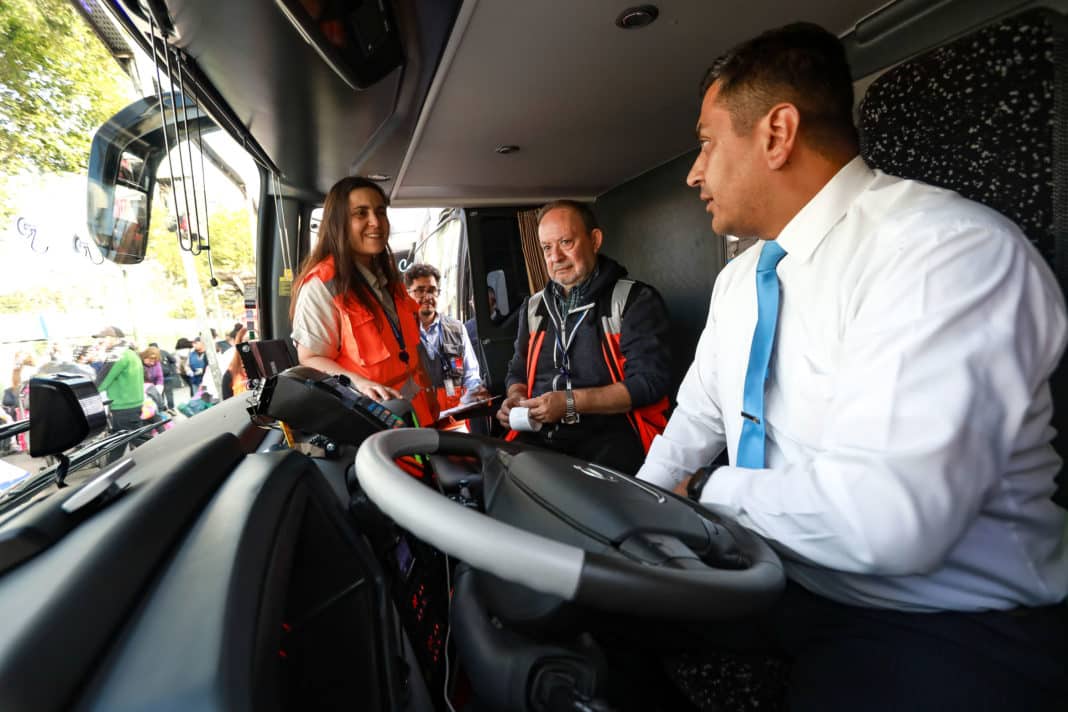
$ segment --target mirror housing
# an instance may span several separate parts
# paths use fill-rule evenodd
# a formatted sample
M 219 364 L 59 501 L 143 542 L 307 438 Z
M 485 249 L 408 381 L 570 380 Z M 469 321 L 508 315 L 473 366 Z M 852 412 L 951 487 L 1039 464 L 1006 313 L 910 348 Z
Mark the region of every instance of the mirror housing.
M 29 384 L 30 416 L 30 453 L 32 457 L 56 455 L 81 443 L 87 438 L 104 430 L 106 422 L 103 400 L 92 380 L 83 375 L 71 373 L 58 373 L 32 377 Z
M 91 145 L 88 174 L 87 215 L 89 232 L 104 258 L 119 264 L 136 264 L 143 260 L 146 252 L 151 204 L 159 163 L 165 157 L 168 145 L 173 149 L 186 138 L 187 125 L 191 136 L 216 128 L 214 122 L 187 98 L 180 94 L 164 94 L 162 112 L 159 98 L 152 96 L 139 99 L 117 113 L 97 130 Z M 179 131 L 173 126 L 176 112 Z
M 362 2 L 351 0 L 335 3 L 310 3 L 299 0 L 275 0 L 276 5 L 301 36 L 343 82 L 356 91 L 369 88 L 391 72 L 405 64 L 399 29 L 388 2 Z

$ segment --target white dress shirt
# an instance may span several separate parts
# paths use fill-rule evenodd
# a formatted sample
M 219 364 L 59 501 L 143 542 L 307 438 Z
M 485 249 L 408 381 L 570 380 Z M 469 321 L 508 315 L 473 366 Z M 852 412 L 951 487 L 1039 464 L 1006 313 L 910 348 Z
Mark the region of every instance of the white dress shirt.
M 843 603 L 914 611 L 1003 609 L 1061 601 L 1068 592 L 1068 551 L 1064 539 L 1066 513 L 1049 500 L 1061 461 L 1050 446 L 1052 401 L 1047 381 L 1066 344 L 1064 296 L 1048 266 L 1016 226 L 1000 214 L 949 191 L 875 172 L 858 157 L 844 167 L 784 228 L 777 240 L 787 253 L 777 269 L 782 289 L 780 316 L 766 389 L 767 469 L 758 470 L 727 466 L 716 470 L 703 491 L 702 502 L 715 504 L 770 541 L 783 557 L 788 576 L 814 592 Z M 666 431 L 654 441 L 639 477 L 669 488 L 726 449 L 734 463 L 742 421 L 743 386 L 757 310 L 755 272 L 762 241 L 725 266 L 715 282 L 707 323 Z
M 463 387 L 469 392 L 477 389 L 482 386 L 479 363 L 466 330 L 462 323 L 457 321 L 461 333 L 464 351 L 463 364 Z M 431 361 L 431 367 L 440 368 L 438 361 L 442 335 L 441 334 L 441 314 L 437 314 L 429 327 L 424 327 L 420 321 L 421 339 Z

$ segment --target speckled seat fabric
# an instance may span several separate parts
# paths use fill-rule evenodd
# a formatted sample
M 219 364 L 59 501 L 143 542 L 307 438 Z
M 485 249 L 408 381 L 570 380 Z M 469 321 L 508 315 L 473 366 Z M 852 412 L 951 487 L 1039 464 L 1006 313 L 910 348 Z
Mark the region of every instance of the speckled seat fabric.
M 1068 17 L 1039 8 L 1012 17 L 888 70 L 871 85 L 860 107 L 859 118 L 862 152 L 869 164 L 891 174 L 913 178 L 951 189 L 1000 211 L 1020 226 L 1057 273 L 1062 289 L 1068 287 L 1068 39 Z M 1064 457 L 1068 452 L 1068 368 L 1063 364 L 1053 378 L 1055 447 Z M 1062 469 L 1055 501 L 1068 508 L 1068 476 Z
M 863 155 L 869 164 L 891 174 L 917 179 L 954 190 L 966 197 L 991 206 L 1017 222 L 1052 265 L 1055 252 L 1054 181 L 1054 126 L 1060 118 L 1055 110 L 1055 61 L 1057 16 L 1039 9 L 1018 15 L 888 70 L 870 86 L 860 106 L 859 124 Z
M 1068 61 L 1062 47 L 1064 18 L 1042 9 L 1016 15 L 889 69 L 871 84 L 860 106 L 859 123 L 862 154 L 869 164 L 886 172 L 949 188 L 994 208 L 1016 221 L 1058 273 L 1062 286 L 1068 284 L 1068 246 L 1057 244 L 1068 240 L 1064 191 L 1068 182 L 1068 141 L 1064 135 L 1068 96 L 1065 85 Z M 702 710 L 740 711 L 785 709 L 784 693 L 788 682 L 787 663 L 773 659 L 713 654 L 688 655 L 673 660 L 673 677 Z M 1068 397 L 1061 397 L 1054 383 L 1055 402 L 1068 408 Z M 1068 437 L 1058 451 L 1068 455 Z M 1068 433 L 1068 422 L 1058 431 Z

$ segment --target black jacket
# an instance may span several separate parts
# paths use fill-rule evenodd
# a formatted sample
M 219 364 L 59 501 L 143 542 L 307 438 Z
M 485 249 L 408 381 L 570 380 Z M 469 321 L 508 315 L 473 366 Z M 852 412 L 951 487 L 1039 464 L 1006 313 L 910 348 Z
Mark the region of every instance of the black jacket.
M 670 353 L 667 338 L 669 327 L 666 309 L 658 292 L 650 286 L 637 281 L 632 289 L 623 318 L 620 346 L 626 360 L 623 383 L 630 395 L 633 407 L 638 408 L 655 402 L 668 395 L 671 373 Z M 598 309 L 596 305 L 592 311 L 581 323 L 569 351 L 572 388 L 600 387 L 613 383 L 602 353 Z M 539 355 L 532 393 L 534 397 L 552 390 L 553 377 L 557 374 L 553 356 L 556 333 L 552 320 L 545 318 L 543 322 L 546 333 Z M 627 269 L 610 258 L 598 255 L 597 272 L 584 295 L 584 303 L 597 302 L 610 294 L 616 282 L 627 275 Z M 527 356 L 529 336 L 527 312 L 528 298 L 520 309 L 518 329 L 513 358 L 508 367 L 507 386 L 527 381 Z M 551 283 L 544 289 L 541 311 L 546 310 L 545 302 L 553 299 Z

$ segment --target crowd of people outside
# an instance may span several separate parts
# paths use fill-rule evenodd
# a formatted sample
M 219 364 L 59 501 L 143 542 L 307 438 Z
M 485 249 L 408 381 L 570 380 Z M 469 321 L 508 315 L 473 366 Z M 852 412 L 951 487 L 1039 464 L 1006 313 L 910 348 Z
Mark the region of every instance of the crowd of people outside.
M 247 329 L 237 322 L 222 339 L 213 328 L 209 337 L 178 338 L 170 350 L 154 340 L 136 344 L 120 327 L 107 326 L 86 339 L 50 342 L 44 354 L 25 349 L 15 353 L 8 383 L 4 383 L 0 426 L 29 418 L 29 383 L 34 376 L 60 373 L 77 374 L 91 380 L 103 396 L 109 412 L 109 432 L 132 430 L 155 422 L 161 426 L 136 439 L 134 447 L 172 425 L 172 421 L 190 417 L 229 397 L 245 390 L 247 379 L 234 345 L 247 338 Z M 28 432 L 0 440 L 0 457 L 29 451 Z M 218 383 L 210 374 L 207 343 L 215 346 L 221 377 Z

